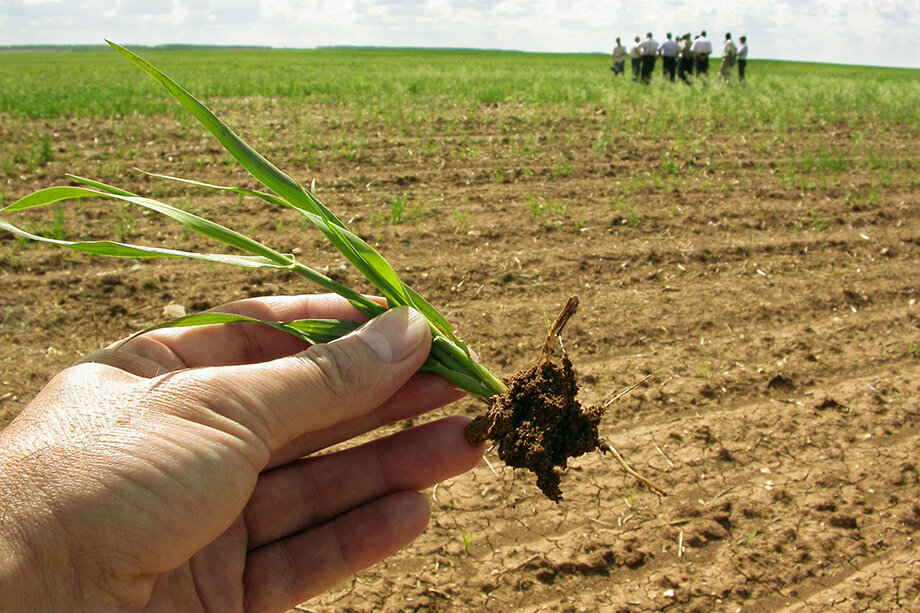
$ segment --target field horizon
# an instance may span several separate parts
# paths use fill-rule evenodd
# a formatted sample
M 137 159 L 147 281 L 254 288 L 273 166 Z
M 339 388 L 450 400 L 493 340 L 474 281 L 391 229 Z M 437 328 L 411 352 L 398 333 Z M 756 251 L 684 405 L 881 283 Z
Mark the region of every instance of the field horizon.
M 171 50 L 176 51 L 217 50 L 237 51 L 243 50 L 310 51 L 335 50 L 432 51 L 446 51 L 494 53 L 517 53 L 529 55 L 598 56 L 609 57 L 611 53 L 604 51 L 568 52 L 542 52 L 501 48 L 455 47 L 382 46 L 370 45 L 321 45 L 313 47 L 278 47 L 262 45 L 217 45 L 182 43 L 168 43 L 153 45 L 140 45 L 124 43 L 127 47 L 140 51 Z M 77 52 L 100 51 L 109 52 L 110 48 L 105 43 L 99 44 L 73 44 L 51 45 L 46 44 L 24 45 L 0 45 L 0 53 L 9 52 Z M 802 60 L 785 60 L 766 57 L 753 57 L 748 61 L 753 64 L 764 62 L 799 64 L 821 67 L 866 68 L 877 68 L 908 71 L 920 71 L 920 67 L 902 67 L 877 64 L 841 63 L 829 62 L 814 62 Z

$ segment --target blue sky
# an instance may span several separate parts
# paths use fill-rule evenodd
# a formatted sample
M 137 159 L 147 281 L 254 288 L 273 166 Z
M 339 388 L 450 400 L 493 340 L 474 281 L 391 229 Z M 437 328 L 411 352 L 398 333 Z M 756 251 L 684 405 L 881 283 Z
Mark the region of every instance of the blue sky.
M 495 48 L 555 52 L 609 52 L 616 35 L 628 39 L 651 30 L 660 41 L 666 31 L 681 32 L 706 30 L 716 42 L 729 30 L 737 37 L 747 33 L 751 57 L 920 68 L 920 0 L 648 0 L 643 3 L 624 0 L 77 0 L 0 0 L 0 45 L 29 44 L 99 44 L 105 37 L 124 44 L 196 43 L 201 44 L 243 44 L 309 48 L 328 45 L 352 45 Z

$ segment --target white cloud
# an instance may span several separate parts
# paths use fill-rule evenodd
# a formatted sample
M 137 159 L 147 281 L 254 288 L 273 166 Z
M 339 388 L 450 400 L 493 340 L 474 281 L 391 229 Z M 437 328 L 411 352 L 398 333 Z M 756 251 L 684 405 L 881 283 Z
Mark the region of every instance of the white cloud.
M 502 48 L 558 52 L 607 52 L 616 35 L 628 39 L 651 30 L 660 40 L 667 30 L 676 33 L 708 31 L 713 39 L 720 40 L 725 31 L 748 35 L 753 57 L 920 67 L 920 46 L 915 42 L 920 26 L 920 0 L 707 0 L 649 0 L 640 7 L 626 0 L 85 0 L 76 3 L 57 0 L 0 0 L 0 44 L 98 43 L 107 37 L 134 44 L 187 43 L 220 44 L 224 43 L 300 47 L 324 45 L 375 45 Z

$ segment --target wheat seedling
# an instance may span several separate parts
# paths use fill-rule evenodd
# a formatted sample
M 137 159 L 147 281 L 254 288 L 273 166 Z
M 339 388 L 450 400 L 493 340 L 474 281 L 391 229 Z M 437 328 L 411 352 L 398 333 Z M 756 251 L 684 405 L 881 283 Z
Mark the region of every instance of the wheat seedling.
M 439 374 L 467 392 L 486 398 L 505 392 L 503 382 L 471 357 L 469 350 L 454 334 L 448 321 L 423 298 L 399 279 L 391 265 L 374 249 L 352 232 L 310 192 L 250 147 L 206 107 L 172 79 L 135 54 L 109 41 L 111 46 L 157 81 L 222 144 L 228 153 L 271 193 L 212 185 L 185 179 L 177 179 L 203 188 L 221 190 L 259 198 L 269 203 L 294 210 L 316 226 L 345 258 L 387 299 L 386 307 L 286 255 L 233 230 L 173 206 L 86 178 L 69 175 L 79 186 L 61 186 L 42 189 L 0 209 L 0 214 L 85 198 L 102 198 L 142 207 L 169 217 L 185 227 L 248 255 L 185 252 L 177 250 L 109 241 L 73 241 L 41 236 L 25 231 L 2 219 L 0 226 L 21 238 L 55 244 L 74 250 L 104 256 L 135 258 L 169 257 L 187 258 L 251 268 L 270 268 L 293 272 L 328 290 L 341 295 L 366 316 L 373 317 L 394 306 L 411 306 L 429 321 L 433 339 L 431 353 L 423 369 Z M 342 322 L 308 320 L 288 323 L 260 322 L 312 342 L 326 342 L 349 332 L 355 327 Z M 208 313 L 181 318 L 157 327 L 200 325 L 258 320 Z

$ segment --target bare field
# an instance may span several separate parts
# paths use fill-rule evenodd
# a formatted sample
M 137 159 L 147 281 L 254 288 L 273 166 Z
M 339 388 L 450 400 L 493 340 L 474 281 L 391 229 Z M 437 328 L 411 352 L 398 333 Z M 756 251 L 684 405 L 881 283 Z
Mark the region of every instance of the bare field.
M 530 477 L 492 461 L 429 492 L 433 510 L 429 531 L 406 550 L 298 609 L 304 611 L 824 611 L 911 610 L 920 607 L 918 442 L 920 438 L 920 236 L 917 167 L 920 140 L 914 127 L 820 122 L 803 129 L 710 130 L 659 136 L 618 132 L 611 107 L 587 104 L 563 115 L 541 106 L 502 102 L 437 109 L 427 126 L 398 125 L 291 101 L 228 99 L 214 102 L 219 114 L 305 184 L 316 176 L 318 197 L 386 256 L 402 276 L 443 312 L 490 369 L 507 375 L 536 360 L 546 323 L 571 294 L 580 296 L 581 309 L 567 329 L 566 345 L 583 383 L 583 402 L 600 403 L 651 376 L 611 406 L 600 432 L 635 468 L 669 492 L 662 499 L 621 472 L 609 456 L 588 455 L 572 463 L 562 482 L 565 501 L 557 506 L 540 495 Z M 138 262 L 82 256 L 2 235 L 0 239 L 0 425 L 9 421 L 52 374 L 102 344 L 163 320 L 169 302 L 198 311 L 246 296 L 314 291 L 295 278 L 180 262 Z M 8 172 L 3 187 L 7 201 L 63 180 L 64 171 L 96 178 L 199 211 L 282 250 L 300 249 L 299 258 L 363 288 L 356 273 L 326 249 L 320 234 L 255 202 L 176 188 L 130 171 L 132 167 L 223 184 L 250 185 L 213 142 L 188 123 L 169 117 L 18 119 L 0 116 L 0 135 L 10 144 L 47 134 L 49 150 L 40 163 Z M 85 202 L 43 216 L 23 215 L 27 227 L 73 236 L 116 237 L 186 249 L 208 249 L 205 242 L 158 218 Z M 465 400 L 442 412 L 474 414 L 482 407 Z

